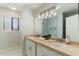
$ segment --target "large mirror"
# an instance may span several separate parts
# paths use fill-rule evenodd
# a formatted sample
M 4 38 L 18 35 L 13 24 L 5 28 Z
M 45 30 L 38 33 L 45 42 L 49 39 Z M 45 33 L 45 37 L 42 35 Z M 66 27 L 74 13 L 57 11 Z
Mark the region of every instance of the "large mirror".
M 42 22 L 43 28 L 42 26 L 43 30 L 43 34 L 46 35 L 51 34 L 51 36 L 56 37 L 58 36 L 58 16 L 52 16 L 51 18 L 43 19 L 43 24 Z
M 54 3 L 56 4 L 52 3 L 54 4 L 50 3 L 51 4 L 44 4 L 48 6 L 47 7 L 45 6 L 46 7 L 42 6 L 42 8 L 37 9 L 40 11 L 41 9 L 42 13 L 41 11 L 38 18 L 37 16 L 37 19 L 35 21 L 35 33 L 39 33 L 45 35 L 46 35 L 50 34 L 52 38 L 53 37 L 60 38 L 69 39 L 73 41 L 79 41 L 79 35 L 78 37 L 79 33 L 79 22 L 78 15 L 79 17 L 78 11 L 79 11 L 78 7 L 78 3 Z
M 54 12 L 56 12 L 56 14 L 57 15 L 46 18 L 42 19 L 43 23 L 42 21 L 42 30 L 44 35 L 52 34 L 51 35 L 52 37 L 56 37 L 61 38 L 70 39 L 74 41 L 79 41 L 79 25 L 78 12 L 78 3 L 59 3 L 61 4 L 57 4 L 62 6 Z

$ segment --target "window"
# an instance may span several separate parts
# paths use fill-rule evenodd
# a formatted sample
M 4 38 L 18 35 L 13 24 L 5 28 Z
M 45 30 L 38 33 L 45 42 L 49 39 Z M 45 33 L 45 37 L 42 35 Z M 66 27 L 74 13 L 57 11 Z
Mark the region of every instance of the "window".
M 16 17 L 4 16 L 3 21 L 3 29 L 7 31 L 13 30 L 14 31 L 18 31 L 19 29 L 19 19 L 20 18 Z
M 19 29 L 19 19 L 15 17 L 14 16 L 13 20 L 12 24 L 13 23 L 12 29 L 18 31 Z

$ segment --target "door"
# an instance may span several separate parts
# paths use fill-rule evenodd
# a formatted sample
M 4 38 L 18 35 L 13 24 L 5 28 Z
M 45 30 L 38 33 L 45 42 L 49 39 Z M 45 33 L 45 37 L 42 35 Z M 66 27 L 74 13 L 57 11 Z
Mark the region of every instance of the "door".
M 35 56 L 35 43 L 31 41 L 26 39 L 26 42 L 27 40 L 25 47 L 26 45 L 26 55 L 29 56 Z
M 67 17 L 66 20 L 66 38 L 70 38 L 72 41 L 72 39 L 76 40 L 79 39 L 79 35 L 78 37 L 79 33 L 79 25 L 78 21 L 79 23 L 78 19 L 78 15 L 74 15 L 74 16 Z

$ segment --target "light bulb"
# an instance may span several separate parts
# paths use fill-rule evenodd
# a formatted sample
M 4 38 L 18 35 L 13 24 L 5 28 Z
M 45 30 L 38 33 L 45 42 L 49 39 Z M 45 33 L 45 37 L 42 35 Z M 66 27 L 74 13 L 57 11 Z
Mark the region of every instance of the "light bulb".
M 44 17 L 47 18 L 47 16 Z
M 54 11 L 52 9 L 51 12 L 52 16 L 54 13 Z
M 46 16 L 48 16 L 48 12 L 46 12 Z
M 55 11 L 53 15 L 56 16 L 56 12 Z
M 38 18 L 41 19 L 41 15 L 39 15 Z
M 42 19 L 44 19 L 44 13 L 42 13 Z
M 51 13 L 50 15 L 49 13 L 49 17 L 52 17 Z
M 45 12 L 45 18 L 49 17 L 48 16 L 48 12 Z

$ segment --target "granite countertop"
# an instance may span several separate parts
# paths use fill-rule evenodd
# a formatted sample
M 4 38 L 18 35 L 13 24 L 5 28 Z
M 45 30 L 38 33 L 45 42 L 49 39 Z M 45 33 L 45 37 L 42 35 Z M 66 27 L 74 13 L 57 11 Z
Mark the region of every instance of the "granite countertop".
M 52 39 L 47 40 L 43 40 L 45 39 L 41 37 L 36 37 L 28 35 L 27 37 L 27 35 L 23 37 L 25 38 L 23 39 L 27 39 L 32 41 L 38 44 L 40 44 L 52 50 L 54 49 L 55 50 L 68 55 L 73 56 L 79 56 L 79 45 L 75 45 L 71 44 L 67 45 L 66 43 L 62 43 L 58 42 L 57 41 Z

